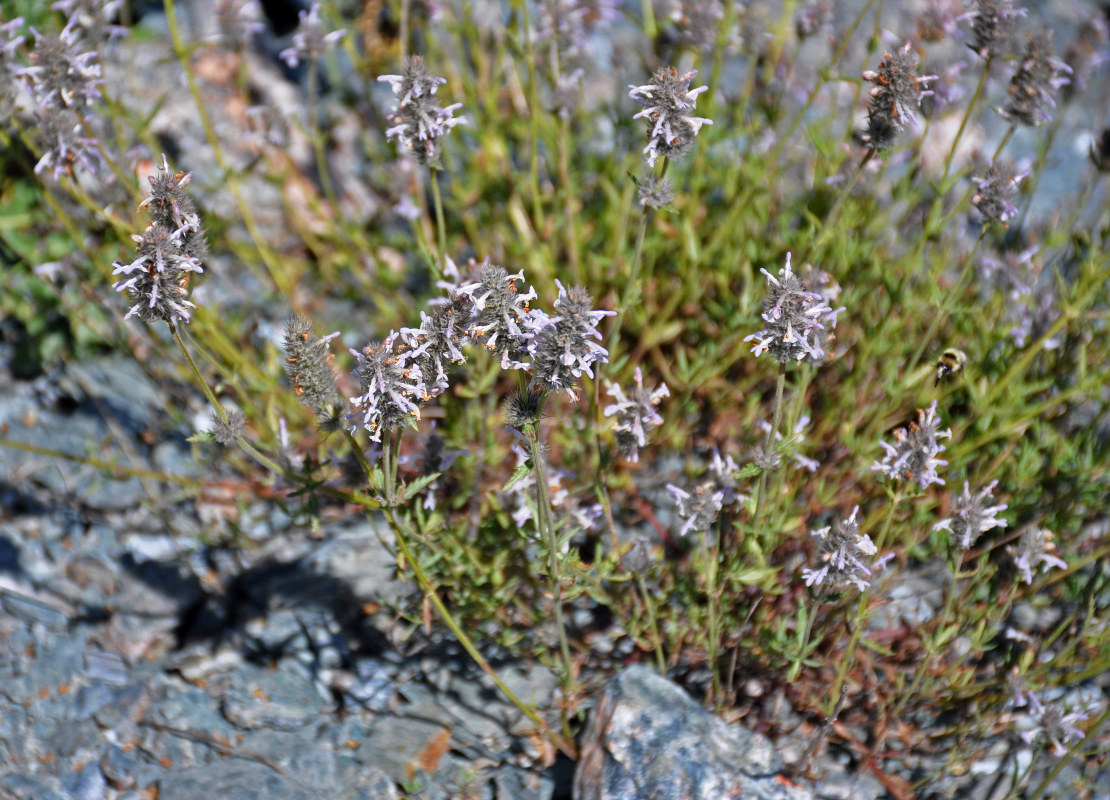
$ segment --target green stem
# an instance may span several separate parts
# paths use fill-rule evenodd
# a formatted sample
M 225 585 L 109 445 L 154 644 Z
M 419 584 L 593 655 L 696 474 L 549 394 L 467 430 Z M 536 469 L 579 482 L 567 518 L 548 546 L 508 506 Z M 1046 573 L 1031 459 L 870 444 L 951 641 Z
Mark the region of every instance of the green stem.
M 952 562 L 952 578 L 946 594 L 945 601 L 934 635 L 930 639 L 924 658 L 919 662 L 913 679 L 909 687 L 902 691 L 894 709 L 894 716 L 899 715 L 907 703 L 917 692 L 932 660 L 939 649 L 938 638 L 945 635 L 945 631 L 954 606 L 957 593 L 959 570 L 959 564 L 957 560 Z M 949 641 L 950 637 L 946 637 L 945 641 Z
M 538 727 L 541 733 L 561 751 L 572 759 L 577 758 L 577 750 L 571 739 L 553 731 L 544 718 L 532 707 L 524 703 L 501 679 L 482 655 L 466 632 L 447 608 L 413 554 L 408 541 L 408 532 L 396 517 L 392 508 L 387 506 L 384 511 L 396 538 L 398 546 L 407 564 L 411 567 L 419 585 L 443 621 L 463 648 L 510 702 Z
M 221 421 L 225 426 L 229 425 L 229 418 L 223 406 L 219 401 L 199 370 L 176 326 L 172 320 L 166 320 L 172 337 L 185 358 L 195 378 Z M 261 452 L 240 435 L 236 442 L 244 452 L 268 469 L 295 484 L 301 483 L 301 477 L 291 472 Z
M 657 669 L 661 676 L 666 677 L 666 664 L 664 648 L 653 603 L 646 586 L 646 580 L 642 574 L 636 573 L 635 577 L 644 605 L 655 646 L 655 657 Z
M 767 433 L 764 444 L 764 452 L 766 456 L 770 457 L 781 420 L 783 395 L 785 386 L 786 368 L 785 363 L 780 362 L 777 376 L 775 397 L 772 418 L 772 424 Z M 758 537 L 760 519 L 765 500 L 767 470 L 763 469 L 760 474 L 760 479 L 757 490 L 756 501 L 752 522 L 753 530 Z
M 537 505 L 536 523 L 548 549 L 548 572 L 552 587 L 552 595 L 557 632 L 563 663 L 562 683 L 565 691 L 569 691 L 573 681 L 573 666 L 563 616 L 563 596 L 561 566 L 548 486 L 544 467 L 543 456 L 535 425 L 526 426 L 525 433 L 536 479 Z
M 847 672 L 854 661 L 855 652 L 864 626 L 864 622 L 870 594 L 870 587 L 862 591 L 853 618 L 853 628 L 848 647 L 838 669 L 833 691 L 830 693 L 830 697 L 838 697 L 844 684 Z M 903 489 L 900 482 L 891 501 L 885 520 L 876 540 L 876 553 L 880 555 L 886 543 L 896 509 L 902 497 Z
M 439 254 L 433 266 L 433 271 L 437 279 L 442 279 L 446 266 L 446 260 L 448 256 L 445 221 L 440 189 L 434 168 L 429 167 L 429 177 L 431 184 L 433 196 L 436 220 Z

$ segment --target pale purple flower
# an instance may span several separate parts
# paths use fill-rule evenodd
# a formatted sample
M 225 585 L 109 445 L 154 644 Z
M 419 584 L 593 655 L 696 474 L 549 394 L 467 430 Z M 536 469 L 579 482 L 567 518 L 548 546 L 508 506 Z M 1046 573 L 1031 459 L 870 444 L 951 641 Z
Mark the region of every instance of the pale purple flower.
M 98 54 L 95 49 L 87 48 L 76 28 L 68 26 L 59 33 L 42 33 L 31 27 L 35 42 L 28 54 L 28 66 L 12 66 L 11 72 L 23 81 L 37 109 L 58 108 L 82 110 L 91 105 L 101 96 L 100 87 L 103 83 Z
M 1016 543 L 1007 547 L 1008 551 L 1014 558 L 1014 563 L 1026 584 L 1032 584 L 1035 572 L 1046 571 L 1050 568 L 1066 569 L 1068 564 L 1057 556 L 1052 533 L 1046 529 L 1031 525 L 1026 527 Z
M 936 457 L 946 449 L 937 440 L 951 436 L 950 430 L 940 430 L 940 422 L 936 414 L 937 401 L 935 399 L 928 410 L 918 410 L 918 422 L 910 422 L 908 426 L 894 430 L 895 445 L 882 441 L 878 442 L 885 452 L 883 460 L 874 462 L 872 469 L 896 480 L 917 481 L 923 489 L 932 484 L 943 484 L 944 480 L 940 478 L 936 470 L 938 466 L 945 465 L 949 462 Z
M 863 80 L 875 84 L 869 91 L 868 125 L 863 138 L 872 148 L 881 149 L 890 147 L 907 125 L 916 122 L 915 114 L 923 98 L 933 93 L 926 86 L 939 78 L 935 75 L 916 76 L 918 60 L 912 49 L 912 44 L 908 41 L 893 54 L 885 52 L 876 70 L 867 70 L 862 73 Z
M 795 32 L 799 39 L 804 40 L 813 35 L 823 28 L 827 28 L 831 25 L 833 10 L 833 0 L 808 0 L 805 6 L 797 12 L 794 22 Z
M 112 24 L 112 19 L 116 17 L 123 4 L 123 0 L 56 0 L 51 6 L 52 10 L 59 11 L 67 17 L 66 27 L 72 27 L 82 32 L 87 40 L 96 43 L 127 35 L 127 28 Z
M 1076 38 L 1070 42 L 1065 52 L 1064 60 L 1072 69 L 1072 81 L 1064 89 L 1064 96 L 1069 99 L 1077 93 L 1085 90 L 1090 79 L 1110 58 L 1105 50 L 1110 38 L 1110 24 L 1103 10 L 1093 10 L 1089 13 L 1085 13 L 1079 24 Z
M 151 322 L 159 320 L 170 322 L 177 320 L 187 322 L 191 319 L 188 309 L 197 307 L 186 299 L 188 292 L 189 273 L 203 273 L 203 268 L 199 261 L 181 252 L 180 237 L 154 224 L 142 234 L 131 236 L 136 245 L 137 255 L 131 263 L 114 262 L 113 274 L 127 276 L 112 286 L 118 292 L 128 291 L 133 302 L 124 319 L 137 316 L 144 321 Z
M 1004 224 L 1019 212 L 1013 202 L 1018 190 L 1020 182 L 1029 174 L 1028 170 L 1016 174 L 1012 165 L 1001 165 L 994 162 L 982 177 L 973 177 L 978 190 L 971 196 L 971 201 L 983 216 L 986 222 L 997 221 Z
M 848 518 L 836 521 L 833 525 L 810 532 L 818 541 L 818 568 L 803 568 L 802 575 L 807 586 L 827 586 L 832 589 L 839 589 L 851 584 L 864 592 L 869 586 L 873 571 L 881 565 L 873 559 L 878 550 L 868 535 L 860 532 L 857 519 L 859 510 L 857 505 Z
M 1043 741 L 1054 756 L 1061 757 L 1067 755 L 1069 742 L 1083 739 L 1086 735 L 1076 724 L 1085 721 L 1089 718 L 1088 714 L 1077 710 L 1067 711 L 1056 704 L 1044 706 L 1032 691 L 1026 693 L 1031 717 L 1036 727 L 1020 733 L 1022 739 L 1029 744 L 1039 740 Z
M 292 39 L 292 46 L 280 52 L 279 56 L 291 68 L 296 68 L 301 60 L 316 60 L 323 56 L 324 52 L 340 40 L 346 33 L 345 28 L 327 33 L 320 17 L 320 3 L 313 3 L 307 12 L 303 10 L 299 12 L 299 23 Z
M 713 124 L 710 119 L 693 116 L 697 96 L 709 88 L 705 86 L 690 90 L 690 82 L 697 74 L 695 70 L 681 75 L 674 67 L 662 67 L 655 72 L 650 82 L 640 86 L 630 85 L 628 96 L 644 107 L 632 119 L 645 119 L 649 125 L 648 142 L 643 151 L 645 160 L 652 168 L 659 157 L 675 160 L 689 153 L 693 148 L 695 138 L 703 124 Z
M 531 358 L 532 384 L 549 392 L 565 391 L 576 401 L 577 382 L 585 375 L 594 378 L 592 366 L 597 363 L 607 363 L 608 351 L 595 341 L 603 338 L 597 326 L 604 317 L 615 315 L 613 310 L 593 310 L 591 296 L 581 287 L 566 288 L 556 279 L 559 294 L 554 304 L 555 316 L 550 316 L 537 309 L 532 310 L 525 321 L 528 332 L 527 350 Z
M 971 20 L 973 40 L 967 46 L 986 61 L 1008 54 L 1010 39 L 1018 17 L 1026 16 L 1026 8 L 1013 9 L 1012 0 L 977 0 L 974 10 L 965 14 L 962 18 Z
M 998 482 L 993 481 L 975 493 L 971 493 L 969 483 L 965 481 L 963 493 L 953 501 L 953 516 L 934 524 L 934 530 L 945 530 L 949 532 L 957 549 L 964 551 L 970 549 L 984 532 L 996 527 L 1006 527 L 1008 523 L 1005 519 L 1000 518 L 996 515 L 1007 508 L 1007 504 L 988 505 L 992 499 L 992 494 Z
M 745 338 L 744 342 L 755 340 L 753 351 L 757 357 L 767 350 L 781 363 L 807 360 L 811 363 L 819 363 L 827 357 L 824 346 L 830 331 L 836 327 L 837 315 L 845 308 L 831 309 L 822 294 L 808 290 L 791 268 L 791 254 L 787 253 L 785 265 L 777 278 L 765 269 L 760 269 L 767 280 L 767 296 L 763 303 L 762 318 L 766 328 Z
M 474 342 L 483 346 L 500 357 L 503 369 L 528 369 L 530 365 L 518 360 L 525 355 L 526 337 L 524 323 L 530 314 L 529 301 L 538 297 L 535 289 L 530 285 L 527 292 L 519 291 L 516 284 L 525 280 L 523 271 L 510 275 L 503 268 L 487 263 L 481 267 L 478 281 L 460 285 L 457 290 L 459 294 L 469 297 L 473 303 L 476 314 L 471 333 Z
M 684 537 L 693 533 L 705 533 L 709 531 L 724 508 L 737 510 L 748 497 L 740 492 L 734 474 L 739 468 L 730 454 L 723 457 L 715 448 L 705 479 L 690 491 L 672 484 L 666 486 L 676 500 L 678 517 L 684 521 L 678 534 Z
M 918 38 L 928 42 L 939 42 L 960 36 L 957 25 L 958 21 L 963 13 L 962 3 L 958 0 L 927 0 L 926 8 L 914 21 Z
M 447 82 L 444 78 L 430 75 L 422 58 L 417 56 L 405 60 L 401 75 L 382 75 L 377 80 L 389 83 L 398 102 L 391 111 L 390 120 L 394 125 L 385 131 L 387 139 L 396 141 L 421 164 L 427 165 L 436 162 L 439 154 L 440 142 L 455 126 L 466 123 L 465 117 L 454 117 L 454 112 L 463 106 L 460 102 L 444 107 L 439 105 L 436 95 L 439 87 Z
M 448 387 L 447 370 L 450 364 L 464 363 L 467 359 L 461 348 L 470 343 L 469 332 L 472 326 L 473 304 L 468 296 L 452 292 L 446 302 L 433 306 L 431 313 L 421 311 L 421 325 L 417 328 L 402 328 L 401 333 L 407 346 L 411 351 L 410 359 L 419 366 L 429 394 L 435 396 L 445 391 Z
M 420 405 L 430 397 L 418 367 L 409 363 L 412 353 L 395 347 L 399 335 L 392 331 L 383 341 L 370 343 L 360 351 L 353 349 L 349 350 L 358 360 L 358 366 L 354 373 L 360 381 L 362 394 L 349 398 L 354 412 L 349 417 L 358 421 L 350 429 L 353 434 L 361 427 L 369 433 L 371 441 L 380 442 L 383 431 L 392 431 L 420 418 Z
M 75 166 L 79 164 L 89 172 L 95 172 L 102 160 L 98 140 L 86 134 L 86 126 L 81 115 L 73 109 L 48 107 L 35 110 L 33 115 L 36 123 L 34 134 L 35 141 L 42 150 L 42 155 L 33 170 L 37 174 L 49 170 L 55 180 L 59 180 L 64 176 L 73 175 Z
M 612 382 L 607 382 L 607 393 L 616 401 L 603 410 L 604 417 L 615 416 L 614 427 L 618 452 L 622 457 L 638 463 L 639 448 L 646 446 L 648 436 L 665 421 L 654 408 L 671 393 L 664 382 L 652 390 L 645 389 L 641 370 L 638 365 L 634 372 L 634 385 L 625 393 L 620 386 Z
M 262 9 L 257 0 L 213 0 L 212 13 L 216 20 L 217 40 L 227 48 L 243 48 L 256 36 L 264 32 L 266 27 L 262 20 Z M 297 63 L 292 63 L 290 67 L 295 67 Z M 294 59 L 297 53 L 294 48 Z
M 1071 81 L 1063 73 L 1071 74 L 1072 69 L 1054 56 L 1053 33 L 1051 29 L 1029 35 L 1018 69 L 1011 80 L 1006 101 L 998 110 L 1001 115 L 1012 122 L 1028 126 L 1038 126 L 1052 120 L 1049 110 L 1055 108 L 1054 96 L 1057 90 Z

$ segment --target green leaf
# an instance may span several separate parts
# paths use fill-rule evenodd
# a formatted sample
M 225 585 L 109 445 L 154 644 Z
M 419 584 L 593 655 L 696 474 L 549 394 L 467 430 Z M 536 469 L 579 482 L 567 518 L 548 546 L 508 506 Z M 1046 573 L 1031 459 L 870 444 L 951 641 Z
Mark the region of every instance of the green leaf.
M 442 474 L 437 472 L 426 476 L 421 476 L 405 486 L 402 498 L 403 502 L 408 502 Z
M 522 465 L 518 466 L 510 478 L 502 488 L 501 491 L 504 492 L 508 491 L 517 483 L 526 477 L 533 470 L 533 463 L 531 459 L 527 459 Z

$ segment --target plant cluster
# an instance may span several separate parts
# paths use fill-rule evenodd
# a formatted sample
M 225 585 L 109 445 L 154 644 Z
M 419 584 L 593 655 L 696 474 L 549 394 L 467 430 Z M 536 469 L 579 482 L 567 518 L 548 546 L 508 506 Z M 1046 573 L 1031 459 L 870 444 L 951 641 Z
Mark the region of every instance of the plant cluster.
M 968 741 L 1008 731 L 1049 759 L 1098 755 L 1107 706 L 1078 708 L 1064 700 L 1110 667 L 1107 555 L 1110 222 L 1105 131 L 1091 138 L 1090 159 L 1069 157 L 1076 193 L 1046 210 L 1039 181 L 1062 152 L 1052 146 L 1075 99 L 1098 88 L 1107 28 L 1089 20 L 1057 59 L 1051 32 L 1036 32 L 1009 0 L 931 1 L 887 51 L 879 43 L 893 18 L 872 0 L 852 19 L 818 1 L 776 21 L 774 3 L 645 3 L 637 14 L 615 3 L 511 2 L 490 18 L 463 2 L 391 5 L 380 26 L 342 19 L 336 3 L 312 4 L 279 51 L 258 42 L 270 33 L 252 2 L 215 2 L 221 35 L 189 40 L 172 0 L 165 1 L 174 84 L 164 102 L 187 107 L 197 150 L 170 148 L 113 81 L 129 48 L 118 3 L 56 3 L 33 18 L 0 19 L 0 198 L 6 293 L 0 307 L 33 343 L 44 318 L 135 356 L 177 347 L 182 378 L 200 388 L 213 425 L 192 437 L 197 457 L 257 478 L 322 536 L 331 518 L 360 511 L 389 523 L 398 568 L 414 589 L 395 611 L 415 627 L 441 623 L 553 745 L 573 754 L 584 685 L 622 659 L 649 659 L 719 710 L 761 716 L 766 709 L 744 675 L 770 682 L 833 737 L 837 716 L 873 730 L 860 762 L 929 782 L 914 755 L 944 741 L 955 764 Z M 546 663 L 561 679 L 553 714 L 522 704 L 488 663 L 505 650 Z M 255 105 L 250 79 L 270 51 L 304 72 L 301 110 Z M 878 629 L 897 583 L 939 564 L 942 606 Z M 282 135 L 221 139 L 218 112 L 281 127 Z M 1060 622 L 1030 625 L 1031 611 L 1053 604 Z M 953 735 L 934 726 L 946 710 L 965 722 Z M 40 356 L 88 356 L 71 340 Z M 1013 774 L 1015 788 L 1031 781 L 1037 760 Z M 954 347 L 959 368 L 936 366 Z

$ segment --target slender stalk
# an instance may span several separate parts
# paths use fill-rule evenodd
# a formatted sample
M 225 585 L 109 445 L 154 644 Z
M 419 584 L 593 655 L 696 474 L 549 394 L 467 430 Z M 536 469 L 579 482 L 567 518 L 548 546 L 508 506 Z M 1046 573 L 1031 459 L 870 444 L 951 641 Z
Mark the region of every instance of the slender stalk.
M 666 663 L 663 643 L 658 625 L 657 617 L 655 613 L 654 605 L 647 588 L 645 578 L 641 573 L 637 572 L 635 576 L 640 593 L 642 597 L 650 628 L 655 645 L 655 657 L 657 669 L 661 676 L 666 677 Z
M 573 666 L 563 616 L 561 563 L 559 557 L 557 539 L 551 508 L 551 503 L 543 461 L 543 457 L 535 425 L 528 425 L 525 431 L 536 479 L 537 501 L 537 525 L 548 549 L 548 566 L 549 578 L 552 584 L 555 621 L 563 663 L 563 671 L 562 682 L 565 690 L 569 690 L 573 680 Z
M 572 759 L 577 758 L 577 750 L 572 740 L 551 729 L 546 720 L 532 707 L 524 703 L 500 678 L 477 648 L 473 641 L 447 608 L 416 559 L 408 542 L 409 534 L 405 527 L 397 518 L 392 508 L 386 507 L 384 511 L 406 563 L 410 566 L 422 590 L 430 600 L 437 613 L 464 649 L 493 682 L 506 698 L 531 721 L 536 725 L 540 732 L 562 752 Z
M 794 682 L 804 662 L 813 628 L 813 623 L 820 605 L 820 600 L 811 593 L 808 604 L 807 615 L 804 631 L 797 651 L 793 659 L 787 677 L 788 682 Z
M 195 378 L 224 426 L 229 424 L 229 419 L 226 411 L 213 392 L 199 370 L 177 328 L 173 321 L 167 321 L 172 337 L 185 358 Z M 294 483 L 301 483 L 300 477 L 283 467 L 261 452 L 240 435 L 236 442 L 242 450 L 261 464 L 273 472 Z
M 780 362 L 776 384 L 775 398 L 772 417 L 772 424 L 767 433 L 764 444 L 764 453 L 769 457 L 772 451 L 781 421 L 782 405 L 786 373 L 786 364 Z M 756 502 L 752 520 L 753 531 L 758 535 L 759 524 L 765 498 L 767 469 L 760 472 L 760 479 L 757 490 Z
M 718 612 L 718 578 L 721 541 L 721 531 L 723 523 L 719 517 L 714 527 L 714 538 L 712 547 L 707 547 L 708 566 L 707 583 L 709 624 L 706 645 L 706 655 L 711 674 L 711 688 L 710 697 L 713 704 L 719 703 L 720 680 L 716 659 L 720 648 Z
M 446 267 L 446 260 L 448 256 L 445 221 L 440 189 L 434 168 L 429 167 L 429 178 L 431 185 L 434 203 L 437 231 L 439 253 L 433 265 L 436 279 L 442 279 Z
M 870 594 L 870 588 L 861 592 L 853 619 L 853 628 L 848 647 L 838 669 L 833 691 L 830 696 L 839 696 L 845 680 L 847 672 L 854 661 L 855 652 L 862 632 Z M 876 540 L 876 552 L 880 554 L 886 543 L 895 512 L 902 498 L 903 488 L 900 482 L 891 501 L 885 520 Z
M 812 241 L 798 262 L 804 264 L 812 257 L 818 257 L 831 236 L 837 231 L 836 224 L 847 200 L 862 174 L 867 164 L 876 153 L 875 148 L 869 147 L 854 170 L 849 180 L 841 191 L 829 212 L 822 221 L 820 231 L 816 239 Z
M 914 677 L 909 687 L 901 693 L 899 698 L 894 707 L 894 716 L 900 714 L 906 704 L 917 692 L 932 660 L 939 649 L 937 641 L 938 637 L 943 635 L 955 604 L 959 575 L 959 558 L 951 561 L 952 575 L 951 582 L 946 593 L 945 602 L 934 634 L 930 639 L 925 655 L 918 664 Z

